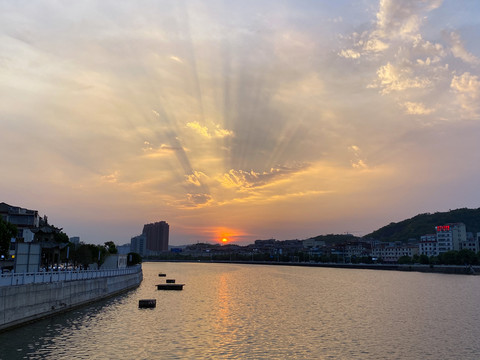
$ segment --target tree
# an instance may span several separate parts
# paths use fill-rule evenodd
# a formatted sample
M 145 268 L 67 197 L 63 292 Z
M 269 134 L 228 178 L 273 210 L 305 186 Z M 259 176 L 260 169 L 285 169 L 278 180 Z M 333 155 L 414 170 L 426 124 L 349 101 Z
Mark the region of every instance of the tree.
M 407 255 L 403 255 L 405 256 L 401 256 L 398 260 L 397 263 L 400 264 L 412 264 L 412 258 Z
M 17 233 L 17 227 L 14 225 L 6 221 L 1 217 L 0 218 L 0 255 L 5 255 L 3 256 L 8 257 L 11 239 L 15 237 Z
M 457 258 L 458 252 L 453 250 L 439 254 L 438 257 L 438 259 L 440 264 L 450 265 L 454 265 L 457 264 Z
M 430 262 L 430 260 L 428 256 L 423 254 L 421 256 L 420 254 L 419 260 L 420 264 L 429 264 Z
M 463 249 L 458 252 L 457 257 L 457 264 L 462 265 L 466 265 L 466 264 L 470 265 L 474 265 L 478 264 L 478 257 L 476 253 L 474 251 L 466 249 Z
M 93 258 L 91 250 L 88 245 L 84 244 L 81 244 L 78 248 L 75 253 L 75 262 L 77 262 L 81 264 L 84 269 L 86 269 L 90 263 L 91 264 L 93 262 Z
M 129 252 L 127 256 L 127 265 L 130 266 L 138 264 L 142 262 L 142 258 L 141 257 L 138 253 L 133 252 Z
M 106 258 L 107 251 L 105 247 L 101 245 L 85 244 L 81 244 L 76 251 L 76 259 L 85 269 L 91 264 L 95 263 L 100 266 Z
M 109 254 L 117 254 L 118 252 L 118 248 L 117 250 L 115 243 L 111 241 L 107 241 L 109 242 L 105 242 L 104 245 Z
M 61 231 L 54 233 L 54 240 L 58 243 L 69 243 L 69 238 L 67 234 Z

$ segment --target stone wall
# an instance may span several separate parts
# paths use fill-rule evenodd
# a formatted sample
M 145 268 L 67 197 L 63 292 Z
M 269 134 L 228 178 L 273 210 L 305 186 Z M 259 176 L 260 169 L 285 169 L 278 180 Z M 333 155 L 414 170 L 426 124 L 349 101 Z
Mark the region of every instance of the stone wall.
M 142 280 L 142 271 L 132 274 L 81 280 L 11 286 L 6 286 L 0 287 L 0 331 L 61 312 L 65 311 L 102 299 L 106 298 L 139 286 Z

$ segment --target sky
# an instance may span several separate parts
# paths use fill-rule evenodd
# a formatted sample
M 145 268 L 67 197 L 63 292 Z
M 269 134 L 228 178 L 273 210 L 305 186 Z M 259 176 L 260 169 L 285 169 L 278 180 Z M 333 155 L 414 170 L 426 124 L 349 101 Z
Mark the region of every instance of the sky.
M 81 241 L 100 244 L 110 240 L 123 245 L 142 232 L 143 224 L 164 220 L 170 224 L 170 245 L 220 241 L 224 238 L 242 246 L 258 239 L 303 239 L 327 233 L 365 235 L 383 226 L 421 213 L 480 207 L 480 15 L 480 2 L 471 0 L 383 0 L 377 1 L 265 0 L 45 1 L 0 0 L 0 202 L 37 210 L 70 236 L 80 236 Z

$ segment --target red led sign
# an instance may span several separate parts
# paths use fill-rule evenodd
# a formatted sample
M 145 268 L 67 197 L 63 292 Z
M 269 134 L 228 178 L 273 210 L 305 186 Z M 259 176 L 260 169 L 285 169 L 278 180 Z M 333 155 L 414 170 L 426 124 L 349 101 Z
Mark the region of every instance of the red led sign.
M 437 232 L 448 231 L 450 231 L 450 226 L 448 225 L 444 225 L 446 226 L 437 226 Z

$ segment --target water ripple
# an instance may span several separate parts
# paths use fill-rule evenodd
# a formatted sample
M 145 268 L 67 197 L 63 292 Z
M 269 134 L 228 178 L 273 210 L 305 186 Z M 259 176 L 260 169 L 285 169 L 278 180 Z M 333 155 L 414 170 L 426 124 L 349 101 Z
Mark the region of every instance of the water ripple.
M 344 358 L 371 359 L 475 359 L 480 357 L 480 346 L 477 340 L 479 317 L 476 299 L 480 289 L 480 278 L 448 275 L 296 267 L 184 263 L 145 263 L 144 268 L 144 280 L 139 288 L 126 294 L 7 332 L 0 335 L 0 359 L 216 359 L 340 359 Z M 183 292 L 157 291 L 155 285 L 163 281 L 156 275 L 162 271 L 185 285 Z M 138 309 L 138 299 L 153 298 L 158 300 L 156 309 Z

